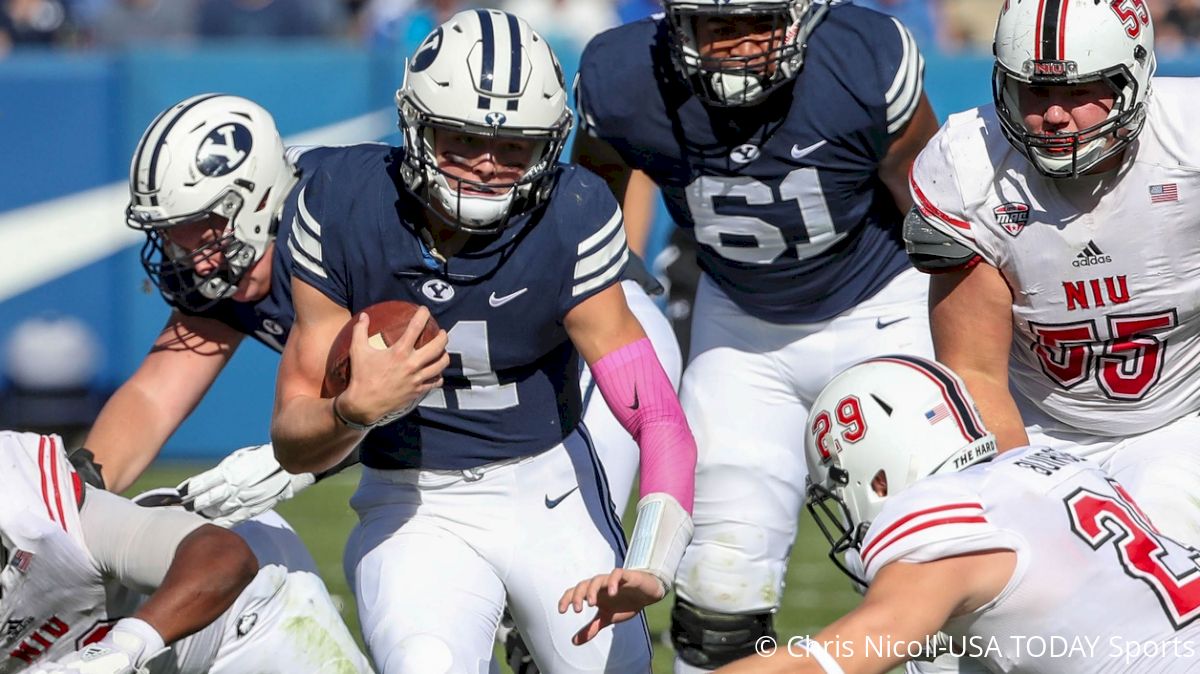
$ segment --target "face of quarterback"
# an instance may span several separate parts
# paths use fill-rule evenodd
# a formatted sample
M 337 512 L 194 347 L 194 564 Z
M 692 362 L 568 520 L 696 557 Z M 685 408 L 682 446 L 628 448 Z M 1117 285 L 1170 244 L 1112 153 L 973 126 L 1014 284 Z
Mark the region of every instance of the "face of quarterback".
M 1073 150 L 1069 136 L 1102 123 L 1107 119 L 1114 105 L 1113 91 L 1101 81 L 1077 84 L 1048 86 L 1040 85 L 1021 85 L 1018 90 L 1018 103 L 1025 126 L 1031 134 L 1042 136 L 1064 135 L 1062 147 L 1050 147 L 1043 150 L 1048 154 L 1068 154 Z M 1078 140 L 1082 144 L 1094 138 L 1083 137 Z
M 171 245 L 177 259 L 190 257 L 192 268 L 198 276 L 205 277 L 219 270 L 225 262 L 222 246 L 213 244 L 228 236 L 229 222 L 226 218 L 212 213 L 195 221 L 163 229 L 164 236 Z M 239 281 L 236 292 L 229 298 L 235 301 L 242 302 L 256 301 L 266 296 L 270 289 L 272 270 L 271 262 L 274 243 L 272 242 L 265 253 Z
M 447 174 L 450 188 L 459 191 L 465 196 L 495 196 L 506 193 L 527 172 L 540 142 L 524 139 L 486 136 L 473 133 L 447 131 L 439 129 L 434 136 L 434 150 L 440 170 Z
M 777 64 L 774 59 L 769 58 L 772 52 L 782 46 L 785 31 L 775 16 L 769 15 L 753 16 L 702 16 L 695 19 L 695 34 L 698 51 L 703 61 L 719 64 L 734 60 L 740 62 L 741 66 L 768 77 L 774 74 Z

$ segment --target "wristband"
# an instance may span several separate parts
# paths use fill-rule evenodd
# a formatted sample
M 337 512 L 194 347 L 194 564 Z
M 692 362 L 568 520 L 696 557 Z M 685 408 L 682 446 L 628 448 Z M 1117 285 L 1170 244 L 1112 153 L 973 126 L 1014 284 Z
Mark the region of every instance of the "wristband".
M 380 423 L 378 421 L 368 424 L 363 424 L 355 422 L 345 417 L 339 410 L 338 403 L 341 394 L 340 393 L 332 399 L 332 408 L 334 417 L 337 422 L 353 430 L 361 432 L 370 431 Z

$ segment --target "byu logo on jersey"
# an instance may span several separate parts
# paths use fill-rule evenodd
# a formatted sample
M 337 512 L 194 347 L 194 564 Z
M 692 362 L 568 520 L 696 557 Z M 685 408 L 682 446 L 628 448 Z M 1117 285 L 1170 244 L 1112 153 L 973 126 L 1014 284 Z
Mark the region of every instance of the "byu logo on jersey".
M 267 318 L 262 321 L 262 326 L 265 331 L 274 336 L 279 336 L 283 334 L 284 330 L 275 320 Z
M 744 144 L 738 146 L 731 151 L 730 158 L 735 162 L 741 164 L 745 164 L 755 161 L 760 155 L 760 151 L 757 146 L 750 144 Z
M 252 133 L 245 126 L 235 123 L 229 123 L 216 128 L 200 143 L 196 158 L 196 165 L 204 175 L 212 177 L 225 175 L 236 169 L 247 157 L 253 145 Z
M 428 298 L 434 301 L 441 302 L 448 301 L 453 298 L 455 292 L 453 286 L 440 279 L 430 279 L 421 286 L 421 292 Z
M 435 32 L 430 35 L 420 47 L 412 60 L 410 67 L 410 72 L 420 72 L 431 66 L 440 51 L 442 43 L 442 29 L 438 28 Z

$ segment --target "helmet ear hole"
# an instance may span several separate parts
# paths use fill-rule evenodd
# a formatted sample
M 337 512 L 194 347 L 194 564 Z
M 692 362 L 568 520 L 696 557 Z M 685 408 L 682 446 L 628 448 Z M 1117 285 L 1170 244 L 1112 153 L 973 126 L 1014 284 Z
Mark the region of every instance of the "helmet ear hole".
M 871 484 L 872 491 L 878 496 L 882 498 L 888 496 L 888 481 L 886 473 L 883 469 L 880 469 L 872 479 Z
M 846 470 L 838 466 L 832 466 L 829 470 L 830 478 L 835 482 L 843 486 L 848 485 L 849 483 L 849 475 Z

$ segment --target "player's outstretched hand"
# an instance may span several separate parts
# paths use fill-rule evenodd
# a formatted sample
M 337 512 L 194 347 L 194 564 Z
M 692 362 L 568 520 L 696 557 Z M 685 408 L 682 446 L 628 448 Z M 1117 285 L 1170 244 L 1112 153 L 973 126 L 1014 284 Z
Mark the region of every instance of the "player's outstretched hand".
M 641 571 L 618 568 L 611 572 L 586 579 L 566 591 L 560 600 L 558 608 L 561 614 L 573 608 L 576 613 L 581 613 L 585 605 L 598 608 L 596 615 L 574 635 L 572 640 L 575 645 L 581 645 L 591 640 L 605 627 L 631 619 L 644 608 L 662 599 L 665 595 L 665 589 L 661 581 L 654 575 Z
M 421 306 L 414 315 L 402 336 L 389 347 L 382 349 L 374 347 L 369 340 L 369 317 L 364 311 L 354 327 L 350 349 L 351 375 L 347 389 L 340 397 L 341 412 L 354 420 L 366 423 L 397 418 L 412 410 L 426 394 L 442 385 L 441 373 L 449 364 L 449 356 L 445 350 L 448 342 L 447 333 L 443 330 L 435 337 L 419 348 L 414 347 L 430 315 L 428 308 Z
M 267 444 L 239 449 L 213 468 L 185 480 L 177 487 L 185 507 L 211 520 L 219 526 L 229 527 L 272 509 L 279 503 L 290 499 L 316 481 L 311 472 L 295 475 L 285 472 L 275 458 L 272 446 Z

